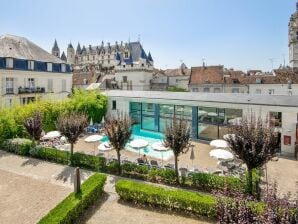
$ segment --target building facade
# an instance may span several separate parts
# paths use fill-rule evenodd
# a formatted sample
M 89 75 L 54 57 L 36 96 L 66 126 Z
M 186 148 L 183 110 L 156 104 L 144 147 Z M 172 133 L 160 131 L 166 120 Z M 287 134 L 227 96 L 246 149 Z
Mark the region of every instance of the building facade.
M 192 139 L 209 140 L 223 138 L 223 135 L 228 133 L 228 126 L 244 116 L 254 113 L 257 117 L 259 116 L 264 120 L 269 118 L 270 124 L 275 130 L 279 139 L 281 153 L 294 156 L 295 146 L 298 141 L 297 134 L 298 96 L 261 96 L 245 94 L 240 97 L 234 94 L 197 93 L 187 92 L 179 93 L 151 91 L 118 91 L 115 90 L 106 92 L 109 99 L 108 113 L 126 112 L 140 125 L 142 129 L 155 132 L 164 132 L 166 127 L 167 122 L 171 121 L 174 116 L 186 119 L 191 127 Z
M 25 104 L 38 99 L 64 99 L 71 92 L 72 84 L 72 74 L 70 68 L 70 66 L 60 59 L 58 58 L 58 51 L 54 52 L 57 56 L 53 56 L 30 41 L 25 38 L 11 35 L 5 35 L 0 37 L 0 70 L 1 102 L 1 106 L 10 106 L 14 104 Z
M 293 68 L 298 68 L 298 1 L 296 4 L 296 11 L 291 15 L 290 20 L 288 26 L 288 32 L 289 54 L 289 58 L 290 66 Z

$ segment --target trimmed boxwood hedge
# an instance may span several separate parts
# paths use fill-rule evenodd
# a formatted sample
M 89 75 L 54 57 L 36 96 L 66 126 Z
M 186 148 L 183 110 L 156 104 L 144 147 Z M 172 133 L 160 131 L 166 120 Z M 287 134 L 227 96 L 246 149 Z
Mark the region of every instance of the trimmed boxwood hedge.
M 129 201 L 139 204 L 147 205 L 165 208 L 169 210 L 176 210 L 180 211 L 189 212 L 197 216 L 216 217 L 216 200 L 213 196 L 184 190 L 177 190 L 166 188 L 159 187 L 152 185 L 138 182 L 134 181 L 124 180 L 120 180 L 115 184 L 116 191 L 122 200 Z
M 41 224 L 71 224 L 81 215 L 83 211 L 102 195 L 104 186 L 106 179 L 106 175 L 96 173 L 87 179 L 81 186 L 81 192 L 76 194 L 72 193 L 68 196 L 54 208 L 45 216 L 37 223 Z

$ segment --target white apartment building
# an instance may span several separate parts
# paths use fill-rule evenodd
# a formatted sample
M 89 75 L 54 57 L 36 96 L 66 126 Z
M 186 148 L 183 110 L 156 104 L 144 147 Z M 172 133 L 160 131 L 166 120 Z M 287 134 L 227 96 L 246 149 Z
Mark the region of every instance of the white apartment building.
M 71 93 L 72 85 L 72 75 L 70 66 L 60 59 L 50 54 L 41 48 L 25 38 L 11 35 L 4 35 L 0 37 L 0 66 L 1 106 L 10 106 L 15 103 L 18 104 L 26 104 L 37 99 L 63 99 Z

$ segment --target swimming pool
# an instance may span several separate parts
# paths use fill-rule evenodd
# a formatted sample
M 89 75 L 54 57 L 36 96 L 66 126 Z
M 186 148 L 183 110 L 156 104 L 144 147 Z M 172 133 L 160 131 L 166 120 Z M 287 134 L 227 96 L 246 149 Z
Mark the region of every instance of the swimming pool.
M 151 147 L 153 143 L 161 141 L 164 139 L 164 135 L 160 133 L 143 130 L 140 127 L 140 125 L 134 125 L 133 128 L 132 133 L 131 140 L 140 139 L 146 140 L 149 143 L 147 147 L 139 150 L 139 149 L 135 149 L 129 146 L 129 142 L 127 145 L 126 143 L 125 149 L 132 152 L 137 153 L 139 153 L 140 150 L 141 155 L 145 154 L 148 156 L 158 159 L 162 159 L 162 153 L 156 151 Z M 169 151 L 163 152 L 163 160 L 168 160 L 172 158 L 173 157 L 173 153 L 170 149 Z M 102 142 L 104 142 L 108 141 L 108 137 L 106 135 L 102 140 Z

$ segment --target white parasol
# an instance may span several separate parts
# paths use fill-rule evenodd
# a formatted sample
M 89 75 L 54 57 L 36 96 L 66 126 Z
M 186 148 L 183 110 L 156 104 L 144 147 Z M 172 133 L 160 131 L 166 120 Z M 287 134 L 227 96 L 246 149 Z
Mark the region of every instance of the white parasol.
M 210 146 L 212 146 L 216 148 L 228 148 L 229 146 L 227 141 L 220 139 L 216 139 L 218 140 L 214 140 L 210 142 Z
M 50 139 L 57 138 L 61 136 L 61 133 L 58 131 L 50 131 L 52 132 L 48 132 L 45 136 L 44 134 L 43 139 Z
M 129 144 L 131 147 L 139 150 L 139 157 L 140 155 L 140 149 L 143 148 L 147 147 L 149 143 L 145 140 L 141 139 L 134 139 L 136 140 L 132 140 Z
M 233 154 L 230 152 L 226 150 L 222 149 L 215 149 L 209 152 L 209 154 L 210 156 L 215 158 L 218 159 L 224 159 L 222 160 L 230 159 L 234 158 Z
M 101 140 L 102 140 L 103 136 L 101 135 L 92 135 L 88 136 L 86 139 L 85 137 L 85 142 L 90 143 L 94 143 L 93 147 L 94 149 L 94 156 L 95 154 L 95 143 Z
M 156 142 L 151 145 L 151 148 L 156 151 L 161 152 L 162 156 L 162 167 L 163 165 L 163 152 L 165 152 L 169 150 L 169 147 L 166 147 L 163 142 L 159 141 L 160 142 Z
M 110 143 L 111 142 L 105 142 L 101 143 L 98 147 L 99 150 L 104 152 L 108 152 L 108 158 L 109 156 L 109 151 L 112 151 L 113 149 L 113 148 Z

